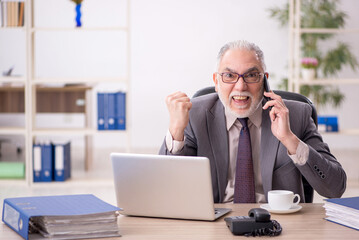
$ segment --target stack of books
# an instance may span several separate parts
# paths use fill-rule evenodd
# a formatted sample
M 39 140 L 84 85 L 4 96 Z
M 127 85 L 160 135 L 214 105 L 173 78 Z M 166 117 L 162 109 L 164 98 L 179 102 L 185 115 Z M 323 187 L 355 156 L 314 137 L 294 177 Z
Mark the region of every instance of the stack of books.
M 24 26 L 24 11 L 25 11 L 24 7 L 25 5 L 24 0 L 0 0 L 0 27 L 17 27 Z
M 25 239 L 55 239 L 53 240 L 66 239 L 99 238 L 106 237 L 119 237 L 120 235 L 117 223 L 117 218 L 121 209 L 111 205 L 90 194 L 84 194 L 82 195 L 41 196 L 37 197 L 9 198 L 4 200 L 3 209 L 3 222 L 15 231 Z
M 326 211 L 326 220 L 346 226 L 354 229 L 359 230 L 359 197 L 352 197 L 350 198 L 346 198 L 328 199 L 324 200 L 327 202 L 323 205 Z

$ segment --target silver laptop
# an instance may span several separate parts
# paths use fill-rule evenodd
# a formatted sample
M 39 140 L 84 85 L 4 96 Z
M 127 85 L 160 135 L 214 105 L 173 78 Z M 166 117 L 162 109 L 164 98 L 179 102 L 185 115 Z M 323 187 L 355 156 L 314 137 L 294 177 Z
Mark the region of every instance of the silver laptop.
M 168 156 L 160 155 L 112 153 L 111 158 L 113 168 L 115 189 L 117 200 L 117 205 L 123 209 L 121 213 L 126 215 L 183 219 L 202 220 L 214 220 L 231 211 L 231 209 L 225 208 L 214 209 L 209 158 L 201 157 Z

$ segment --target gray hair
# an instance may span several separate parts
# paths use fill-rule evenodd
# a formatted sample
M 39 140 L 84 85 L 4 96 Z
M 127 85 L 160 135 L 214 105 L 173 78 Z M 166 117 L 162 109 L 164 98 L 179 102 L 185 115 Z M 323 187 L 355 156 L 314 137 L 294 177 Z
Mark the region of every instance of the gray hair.
M 233 49 L 239 49 L 243 50 L 254 51 L 259 60 L 264 71 L 266 70 L 266 66 L 264 60 L 264 55 L 261 49 L 256 45 L 245 40 L 239 40 L 231 42 L 230 42 L 224 45 L 220 50 L 217 56 L 216 70 L 218 71 L 219 65 L 221 60 L 223 56 L 228 50 Z

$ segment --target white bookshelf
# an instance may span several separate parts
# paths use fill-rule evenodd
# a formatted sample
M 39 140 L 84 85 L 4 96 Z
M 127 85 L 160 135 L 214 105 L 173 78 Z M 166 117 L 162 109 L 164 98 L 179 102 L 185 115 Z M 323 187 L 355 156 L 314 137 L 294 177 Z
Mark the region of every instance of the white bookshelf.
M 130 91 L 130 0 L 124 0 L 127 9 L 119 11 L 126 12 L 126 22 L 125 26 L 93 26 L 95 27 L 85 26 L 76 29 L 75 22 L 73 27 L 61 26 L 47 27 L 41 27 L 35 26 L 35 18 L 34 14 L 39 14 L 33 9 L 42 1 L 34 0 L 25 0 L 25 26 L 21 27 L 1 27 L 0 30 L 21 31 L 25 31 L 25 45 L 26 71 L 25 76 L 13 77 L 0 77 L 0 83 L 4 84 L 9 83 L 22 84 L 24 89 L 25 109 L 25 127 L 0 127 L 0 135 L 22 135 L 25 139 L 25 152 L 26 180 L 13 182 L 23 182 L 29 186 L 37 185 L 37 183 L 33 183 L 32 148 L 34 141 L 37 137 L 56 136 L 81 136 L 85 138 L 85 171 L 93 171 L 93 137 L 100 135 L 124 135 L 127 143 L 126 149 L 130 152 L 130 111 L 129 107 Z M 56 76 L 56 75 L 47 77 L 39 76 L 36 72 L 37 63 L 36 60 L 36 34 L 41 33 L 64 33 L 69 34 L 80 34 L 89 32 L 93 32 L 97 34 L 119 32 L 126 36 L 126 52 L 116 52 L 110 54 L 121 54 L 126 60 L 126 75 L 121 77 L 81 76 L 72 77 Z M 80 128 L 38 128 L 36 122 L 36 97 L 37 93 L 36 89 L 46 84 L 50 85 L 63 84 L 86 84 L 90 89 L 86 91 L 85 108 L 85 126 Z M 95 95 L 93 88 L 97 85 L 103 83 L 119 83 L 126 86 L 126 130 L 115 130 L 97 131 L 97 124 L 93 122 L 98 113 L 93 111 L 96 105 L 97 99 L 92 99 Z M 71 182 L 80 181 L 78 177 L 74 176 Z M 0 182 L 7 183 L 12 180 L 0 180 Z M 110 8 L 109 6 L 99 4 L 99 6 Z M 92 0 L 101 3 L 101 0 Z M 75 5 L 71 3 L 75 9 Z M 61 51 L 61 47 L 57 50 Z
M 301 0 L 289 0 L 289 37 L 288 35 L 289 43 L 289 51 L 288 55 L 289 59 L 289 64 L 288 87 L 289 91 L 299 92 L 300 86 L 303 85 L 332 85 L 334 86 L 351 85 L 357 89 L 359 85 L 359 78 L 344 78 L 340 77 L 323 79 L 323 78 L 314 79 L 310 81 L 306 81 L 302 79 L 300 75 L 301 55 L 301 35 L 305 33 L 310 33 L 314 34 L 319 33 L 326 34 L 339 34 L 343 35 L 348 34 L 359 34 L 359 28 L 348 28 L 344 29 L 328 28 L 301 28 Z M 354 128 L 346 129 L 340 126 L 340 132 L 326 133 L 324 134 L 334 135 L 338 134 L 348 136 L 359 136 L 359 128 Z

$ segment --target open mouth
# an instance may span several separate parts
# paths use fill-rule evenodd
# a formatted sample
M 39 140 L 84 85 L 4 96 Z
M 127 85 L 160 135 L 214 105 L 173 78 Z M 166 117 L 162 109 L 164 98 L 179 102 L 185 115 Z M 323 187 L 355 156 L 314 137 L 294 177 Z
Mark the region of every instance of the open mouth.
M 240 102 L 245 103 L 249 100 L 249 97 L 247 96 L 240 96 L 236 95 L 238 96 L 233 96 L 232 98 L 235 102 L 242 103 Z

